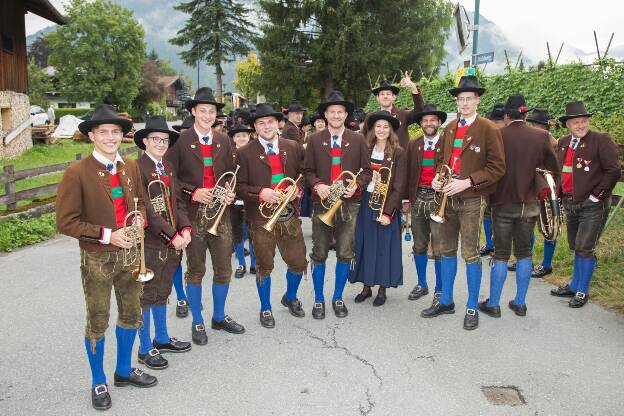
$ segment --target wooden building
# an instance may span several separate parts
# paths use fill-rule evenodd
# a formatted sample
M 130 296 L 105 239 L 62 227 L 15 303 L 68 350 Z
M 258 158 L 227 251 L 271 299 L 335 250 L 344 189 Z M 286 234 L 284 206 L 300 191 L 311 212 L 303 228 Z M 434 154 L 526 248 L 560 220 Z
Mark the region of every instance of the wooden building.
M 0 159 L 15 157 L 32 146 L 32 142 L 30 130 L 30 106 L 28 96 L 28 81 L 25 24 L 25 14 L 29 12 L 37 15 L 57 24 L 66 24 L 66 19 L 51 4 L 48 0 L 0 0 L 0 141 Z

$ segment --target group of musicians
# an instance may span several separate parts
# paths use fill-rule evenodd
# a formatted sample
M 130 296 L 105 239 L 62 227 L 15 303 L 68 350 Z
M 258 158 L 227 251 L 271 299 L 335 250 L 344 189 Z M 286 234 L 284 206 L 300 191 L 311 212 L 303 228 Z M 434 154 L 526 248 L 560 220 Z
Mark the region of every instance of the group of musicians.
M 406 74 L 399 84 L 412 92 L 414 109 L 400 111 L 394 104 L 400 89 L 385 80 L 372 90 L 382 109 L 345 123 L 354 113 L 354 104 L 335 91 L 328 95 L 310 120 L 315 132 L 307 135 L 300 129 L 305 108 L 293 101 L 284 113 L 262 103 L 249 116 L 235 119 L 227 133 L 214 128 L 223 107 L 208 88 L 200 88 L 186 106 L 193 115 L 173 132 L 161 116 L 151 117 L 133 139 L 145 153 L 136 161 L 119 156 L 120 143 L 133 125 L 106 105 L 97 106 L 92 118 L 78 127 L 95 145 L 91 156 L 69 166 L 59 186 L 56 211 L 59 231 L 79 240 L 86 311 L 85 347 L 92 374 L 92 406 L 103 411 L 112 405 L 103 363 L 112 287 L 117 301 L 115 386 L 153 387 L 157 378 L 131 365 L 133 342 L 139 332 L 138 361 L 150 369 L 165 369 L 169 362 L 162 354 L 189 352 L 192 344 L 168 335 L 166 302 L 174 286 L 178 297 L 176 316 L 192 315 L 191 340 L 196 346 L 208 343 L 203 314 L 202 284 L 209 252 L 212 266 L 212 329 L 241 335 L 246 329 L 225 312 L 234 252 L 239 261 L 236 278 L 245 275 L 244 235 L 249 237 L 259 301 L 259 323 L 266 328 L 275 327 L 270 295 L 276 247 L 287 266 L 285 291 L 280 302 L 295 318 L 304 318 L 305 311 L 297 292 L 309 262 L 315 296 L 310 315 L 315 319 L 325 319 L 325 274 L 333 279 L 331 305 L 336 318 L 349 315 L 343 293 L 347 281 L 363 283 L 355 302 L 364 302 L 378 285 L 373 305 L 380 306 L 386 302 L 386 289 L 403 285 L 401 217 L 411 221 L 417 283 L 408 298 L 414 301 L 429 294 L 427 267 L 432 258 L 435 281 L 432 304 L 420 313 L 426 319 L 455 312 L 453 290 L 458 265 L 457 254 L 459 242 L 466 269 L 468 295 L 462 327 L 471 331 L 479 326 L 479 311 L 493 317 L 501 317 L 500 300 L 512 252 L 515 257 L 516 292 L 508 307 L 518 316 L 527 315 L 526 296 L 533 269 L 532 234 L 541 212 L 541 201 L 552 197 L 553 188 L 544 186 L 537 172 L 547 170 L 566 211 L 568 244 L 574 252 L 574 271 L 570 283 L 551 291 L 554 296 L 569 296 L 571 308 L 585 305 L 596 260 L 594 252 L 610 206 L 610 194 L 621 173 L 615 144 L 608 134 L 589 130 L 589 114 L 582 102 L 570 102 L 559 121 L 571 132 L 553 145 L 548 131 L 528 125 L 525 97 L 514 93 L 499 109 L 501 126 L 476 113 L 485 90 L 474 76 L 464 76 L 450 94 L 456 99 L 458 117 L 442 129 L 448 115 L 422 100 L 421 92 Z M 480 229 L 486 204 L 490 206 L 493 261 L 488 299 L 478 302 L 482 276 Z M 312 204 L 312 246 L 308 263 L 300 218 L 306 187 Z M 410 141 L 407 128 L 416 122 L 424 135 Z M 335 271 L 325 270 L 329 250 L 336 250 Z M 181 261 L 183 251 L 186 257 L 183 288 Z

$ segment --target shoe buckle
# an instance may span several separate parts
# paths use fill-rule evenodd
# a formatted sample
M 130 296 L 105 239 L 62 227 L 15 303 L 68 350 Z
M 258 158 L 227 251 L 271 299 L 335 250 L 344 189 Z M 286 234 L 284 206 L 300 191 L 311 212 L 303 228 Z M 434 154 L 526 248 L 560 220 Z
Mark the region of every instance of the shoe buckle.
M 583 300 L 585 299 L 586 295 L 585 293 L 578 291 L 575 295 L 578 299 Z
M 108 392 L 107 385 L 105 384 L 102 384 L 95 386 L 94 391 L 96 395 L 100 395 Z
M 318 309 L 322 308 L 323 305 L 322 302 L 315 302 L 313 307 L 316 309 L 317 307 Z
M 204 324 L 198 324 L 196 325 L 195 326 L 195 330 L 198 331 L 205 331 L 205 329 Z
M 476 314 L 476 310 L 474 309 L 467 309 L 466 312 L 467 315 L 471 316 L 475 316 Z
M 341 300 L 336 300 L 335 302 L 335 306 L 338 307 L 340 307 L 344 306 L 344 302 Z
M 133 372 L 138 376 L 142 376 L 143 375 L 143 371 L 137 368 L 134 368 Z
M 233 321 L 232 318 L 227 315 L 225 315 L 224 320 L 224 322 L 229 323 Z
M 149 356 L 154 357 L 159 355 L 160 353 L 158 349 L 154 348 L 148 352 L 148 354 Z
M 272 315 L 272 311 L 268 310 L 266 311 L 262 311 L 262 316 L 266 318 L 267 317 L 271 317 Z
M 170 337 L 169 339 L 170 343 L 174 343 L 178 342 L 178 339 L 174 337 Z
M 186 306 L 187 304 L 188 303 L 184 300 L 178 300 L 177 302 L 177 306 Z

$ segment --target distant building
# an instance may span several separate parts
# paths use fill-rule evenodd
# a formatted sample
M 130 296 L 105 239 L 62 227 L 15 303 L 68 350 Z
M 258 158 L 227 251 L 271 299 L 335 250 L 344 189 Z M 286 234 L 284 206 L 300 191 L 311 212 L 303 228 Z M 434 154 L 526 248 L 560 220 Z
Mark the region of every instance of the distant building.
M 175 113 L 181 108 L 182 108 L 184 103 L 176 98 L 178 97 L 178 92 L 184 89 L 184 80 L 178 76 L 160 76 L 156 82 L 163 87 L 164 93 L 158 99 L 159 104 L 163 102 L 163 98 L 166 103 L 167 111 Z
M 28 64 L 26 47 L 25 24 L 25 13 L 30 12 L 62 26 L 67 22 L 65 17 L 60 14 L 48 0 L 13 0 L 0 2 L 0 145 L 0 159 L 11 158 L 17 156 L 32 146 L 30 108 L 28 93 L 28 75 L 27 68 Z
M 55 108 L 77 108 L 87 110 L 94 106 L 94 102 L 82 101 L 71 101 L 62 96 L 61 92 L 54 90 L 50 91 L 46 91 L 45 94 L 46 98 L 49 102 Z M 43 72 L 52 79 L 52 85 L 58 85 L 57 69 L 53 66 L 48 66 L 42 69 Z

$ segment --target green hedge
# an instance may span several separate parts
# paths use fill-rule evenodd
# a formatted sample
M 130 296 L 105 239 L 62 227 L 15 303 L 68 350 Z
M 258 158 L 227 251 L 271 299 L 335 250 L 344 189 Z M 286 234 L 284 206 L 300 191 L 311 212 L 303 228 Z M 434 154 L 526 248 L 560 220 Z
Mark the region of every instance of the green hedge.
M 60 109 L 55 109 L 55 115 L 57 122 L 62 117 L 66 115 L 73 115 L 77 117 L 81 117 L 91 110 L 90 109 L 80 108 L 58 108 Z
M 478 77 L 487 91 L 481 98 L 479 111 L 482 115 L 491 110 L 494 104 L 499 102 L 504 103 L 510 94 L 518 92 L 524 94 L 529 107 L 547 107 L 553 116 L 557 117 L 565 113 L 565 104 L 570 101 L 577 100 L 583 101 L 590 112 L 596 113 L 591 120 L 593 128 L 609 132 L 617 142 L 624 143 L 624 65 L 617 64 L 611 59 L 605 59 L 594 65 L 586 65 L 579 63 L 528 71 L 509 71 L 503 74 L 487 75 L 479 72 Z M 454 75 L 449 74 L 429 81 L 423 79 L 417 83 L 422 88 L 425 101 L 435 103 L 439 109 L 449 112 L 456 111 L 456 104 L 448 90 L 454 86 Z M 413 106 L 409 91 L 402 88 L 396 103 L 401 108 Z M 567 134 L 564 128 L 558 126 L 551 130 L 555 138 Z M 366 107 L 366 111 L 373 111 L 378 108 L 378 104 L 372 96 Z

